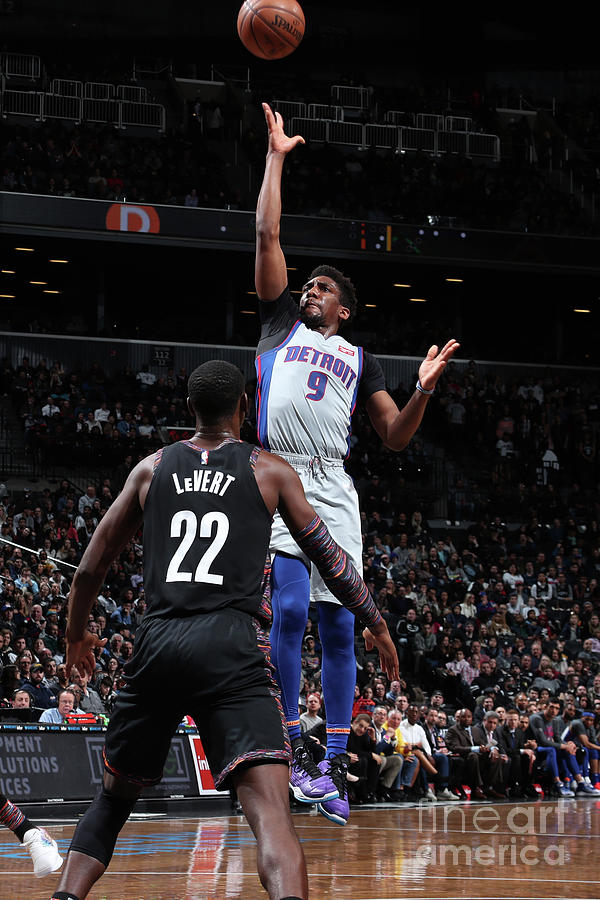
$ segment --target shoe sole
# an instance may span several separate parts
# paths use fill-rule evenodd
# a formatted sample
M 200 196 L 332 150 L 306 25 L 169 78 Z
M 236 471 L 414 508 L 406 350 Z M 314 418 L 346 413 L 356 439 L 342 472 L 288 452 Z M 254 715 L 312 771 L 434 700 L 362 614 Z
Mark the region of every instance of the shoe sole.
M 304 794 L 299 786 L 290 785 L 289 786 L 296 800 L 301 803 L 310 804 L 325 802 L 339 798 L 339 790 L 334 790 L 326 794 L 315 797 L 310 797 Z
M 323 808 L 320 802 L 316 804 L 318 812 L 330 821 L 335 823 L 341 826 L 345 826 L 348 820 L 341 816 L 330 813 Z

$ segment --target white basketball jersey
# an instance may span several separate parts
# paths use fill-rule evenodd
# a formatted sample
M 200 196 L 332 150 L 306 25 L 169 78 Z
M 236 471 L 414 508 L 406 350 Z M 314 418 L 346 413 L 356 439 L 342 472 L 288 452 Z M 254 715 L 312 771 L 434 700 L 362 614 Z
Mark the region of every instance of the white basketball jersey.
M 257 355 L 256 366 L 258 380 L 257 395 L 257 423 L 259 440 L 264 448 L 276 452 L 344 459 L 349 453 L 350 419 L 354 410 L 363 363 L 363 350 L 335 334 L 326 339 L 320 332 L 308 328 L 298 320 L 281 345 Z

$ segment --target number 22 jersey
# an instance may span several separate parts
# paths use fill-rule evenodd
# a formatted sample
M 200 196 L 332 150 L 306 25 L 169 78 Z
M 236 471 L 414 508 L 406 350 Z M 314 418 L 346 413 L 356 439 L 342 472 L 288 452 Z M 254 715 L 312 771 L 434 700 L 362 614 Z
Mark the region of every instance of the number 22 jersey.
M 352 416 L 359 392 L 363 401 L 376 391 L 386 389 L 381 366 L 374 357 L 336 334 L 326 338 L 318 331 L 309 328 L 300 321 L 298 309 L 287 287 L 277 301 L 260 303 L 262 329 L 256 357 L 257 385 L 257 429 L 260 442 L 264 448 L 275 452 L 330 459 L 344 459 L 348 455 Z
M 205 449 L 188 441 L 181 441 L 166 447 L 155 456 L 154 471 L 144 506 L 144 586 L 148 607 L 145 618 L 173 618 L 232 607 L 256 616 L 269 615 L 263 604 L 262 583 L 271 530 L 272 518 L 266 507 L 254 476 L 254 464 L 260 449 L 241 441 L 228 439 L 214 449 Z

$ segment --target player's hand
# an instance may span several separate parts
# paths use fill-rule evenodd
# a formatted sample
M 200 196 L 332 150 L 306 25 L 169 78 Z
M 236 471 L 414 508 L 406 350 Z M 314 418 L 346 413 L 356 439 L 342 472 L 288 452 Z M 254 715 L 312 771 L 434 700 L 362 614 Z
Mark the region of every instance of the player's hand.
M 74 665 L 80 671 L 84 670 L 90 676 L 94 675 L 96 667 L 96 658 L 94 654 L 95 648 L 104 648 L 107 642 L 107 638 L 101 639 L 96 635 L 90 632 L 86 631 L 82 639 L 76 641 L 72 641 L 67 638 L 66 667 L 67 678 L 69 676 Z
M 443 370 L 460 345 L 456 340 L 452 339 L 438 352 L 438 345 L 431 346 L 425 359 L 421 364 L 418 375 L 421 386 L 426 390 L 433 390 Z
M 266 102 L 262 104 L 268 129 L 269 137 L 269 151 L 277 153 L 287 154 L 299 144 L 305 144 L 303 136 L 297 135 L 290 137 L 285 134 L 283 124 L 283 120 L 279 112 L 274 113 Z
M 399 663 L 396 649 L 392 641 L 387 626 L 384 622 L 383 628 L 386 629 L 375 633 L 369 628 L 365 628 L 363 632 L 363 637 L 365 641 L 365 648 L 368 651 L 376 647 L 379 653 L 380 663 L 381 668 L 386 674 L 390 680 L 398 680 L 399 676 Z M 382 626 L 377 626 L 378 629 Z

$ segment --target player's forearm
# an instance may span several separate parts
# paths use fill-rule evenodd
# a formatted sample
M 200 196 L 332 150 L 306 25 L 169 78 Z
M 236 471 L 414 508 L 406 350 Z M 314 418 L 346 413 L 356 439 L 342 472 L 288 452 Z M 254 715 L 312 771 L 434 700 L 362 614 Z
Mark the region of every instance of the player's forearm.
M 397 415 L 386 424 L 384 434 L 380 435 L 385 445 L 392 450 L 401 451 L 407 446 L 421 424 L 427 405 L 428 396 L 416 390 L 402 410 L 398 411 Z
M 89 614 L 96 601 L 108 569 L 112 561 L 117 555 L 120 548 L 119 544 L 114 544 L 111 538 L 113 532 L 105 527 L 108 522 L 109 512 L 94 534 L 84 554 L 75 574 L 69 595 L 68 608 L 67 639 L 72 641 L 80 640 L 87 628 Z M 107 540 L 101 539 L 108 532 Z
M 80 640 L 87 628 L 90 613 L 93 606 L 96 601 L 109 564 L 100 571 L 95 571 L 81 565 L 76 572 L 69 595 L 68 606 L 68 619 L 66 632 L 68 641 Z
M 334 541 L 320 517 L 316 516 L 306 527 L 292 535 L 302 550 L 317 567 L 325 583 L 334 596 L 364 624 L 375 633 L 385 628 L 385 624 L 362 579 L 343 549 Z
M 285 154 L 270 150 L 267 154 L 263 180 L 257 203 L 256 218 L 256 234 L 259 241 L 279 240 L 280 222 L 282 209 L 281 200 L 281 181 Z

